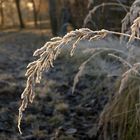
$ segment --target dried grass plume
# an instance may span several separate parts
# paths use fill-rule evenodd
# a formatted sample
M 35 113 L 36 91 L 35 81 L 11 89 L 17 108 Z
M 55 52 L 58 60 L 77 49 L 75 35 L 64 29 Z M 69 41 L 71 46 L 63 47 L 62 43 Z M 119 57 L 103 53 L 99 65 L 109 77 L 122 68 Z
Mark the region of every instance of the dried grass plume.
M 53 63 L 56 58 L 60 53 L 63 47 L 69 44 L 71 47 L 70 55 L 72 56 L 74 53 L 78 43 L 82 40 L 86 40 L 91 41 L 97 40 L 105 38 L 108 34 L 123 35 L 128 37 L 132 37 L 128 34 L 127 34 L 116 32 L 105 30 L 104 29 L 99 31 L 93 31 L 87 28 L 83 28 L 78 30 L 72 31 L 64 36 L 63 38 L 59 37 L 57 37 L 53 38 L 42 47 L 34 52 L 33 56 L 39 57 L 36 61 L 29 63 L 28 67 L 27 65 L 27 70 L 25 75 L 27 78 L 26 86 L 21 96 L 22 101 L 21 105 L 19 109 L 18 128 L 20 133 L 22 133 L 21 128 L 21 122 L 23 115 L 23 113 L 27 107 L 28 104 L 33 102 L 35 95 L 35 88 L 37 83 L 40 83 L 42 77 L 42 73 L 47 70 L 49 70 L 52 66 L 53 68 Z M 75 79 L 75 84 L 73 88 L 73 92 L 75 87 L 75 86 L 78 81 L 78 77 L 79 77 L 82 71 L 82 70 L 85 65 L 91 58 L 90 58 L 85 62 L 83 63 L 80 69 L 79 73 Z M 135 39 L 139 39 L 139 38 L 134 36 L 133 38 Z M 107 50 L 103 48 L 103 51 Z M 97 54 L 95 54 L 91 57 L 93 57 Z

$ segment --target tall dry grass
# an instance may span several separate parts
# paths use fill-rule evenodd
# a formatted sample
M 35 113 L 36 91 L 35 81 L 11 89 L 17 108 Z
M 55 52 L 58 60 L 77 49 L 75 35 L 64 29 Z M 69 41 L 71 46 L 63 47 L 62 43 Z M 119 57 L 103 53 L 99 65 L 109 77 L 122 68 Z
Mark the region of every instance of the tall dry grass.
M 99 127 L 101 128 L 102 132 L 99 139 L 114 139 L 114 135 L 117 139 L 124 140 L 130 140 L 134 139 L 135 140 L 139 140 L 140 136 L 140 83 L 139 85 L 140 81 L 140 63 L 137 63 L 130 69 L 122 75 L 122 78 L 119 85 L 118 84 L 118 89 L 115 94 L 113 98 L 105 107 L 103 111 L 100 116 Z
M 139 48 L 132 46 L 126 47 L 115 47 L 117 48 L 102 46 L 104 47 L 95 47 L 85 51 L 90 51 L 92 54 L 86 61 L 81 64 L 79 71 L 75 76 L 72 91 L 73 93 L 76 87 L 76 86 L 79 81 L 80 77 L 83 73 L 83 71 L 88 63 L 92 59 L 98 55 L 105 53 L 106 57 L 111 57 L 118 61 L 122 63 L 124 67 L 124 73 L 120 77 L 120 83 L 115 94 L 113 98 L 106 106 L 101 115 L 98 127 L 102 129 L 102 133 L 101 137 L 105 139 L 112 139 L 112 134 L 116 134 L 118 139 L 124 140 L 128 140 L 134 138 L 138 140 L 139 136 L 140 126 L 140 110 L 139 106 L 140 100 L 140 88 L 139 84 L 140 74 L 140 65 Z M 27 67 L 26 75 L 27 79 L 26 87 L 21 95 L 22 103 L 19 109 L 19 113 L 18 126 L 19 132 L 22 133 L 20 125 L 21 125 L 21 121 L 23 116 L 23 113 L 27 107 L 28 104 L 33 102 L 35 95 L 35 90 L 36 84 L 40 83 L 42 76 L 43 72 L 53 67 L 53 62 L 61 52 L 63 47 L 67 46 L 67 45 L 71 47 L 70 55 L 73 56 L 76 49 L 83 40 L 87 40 L 89 42 L 94 44 L 94 41 L 103 39 L 111 35 L 124 36 L 130 39 L 128 43 L 136 40 L 140 40 L 139 35 L 139 21 L 140 23 L 139 17 L 134 20 L 133 24 L 131 27 L 131 35 L 124 33 L 117 32 L 105 30 L 95 31 L 89 30 L 91 29 L 83 28 L 78 30 L 72 31 L 63 37 L 57 37 L 53 38 L 42 47 L 35 51 L 33 55 L 39 57 L 36 61 L 31 62 Z

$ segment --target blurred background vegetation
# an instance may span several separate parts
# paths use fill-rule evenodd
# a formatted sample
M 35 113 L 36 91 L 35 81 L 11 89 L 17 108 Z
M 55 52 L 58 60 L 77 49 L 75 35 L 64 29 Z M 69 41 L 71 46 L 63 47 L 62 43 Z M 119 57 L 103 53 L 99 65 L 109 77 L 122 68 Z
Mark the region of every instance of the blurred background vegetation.
M 53 35 L 64 35 L 66 32 L 66 30 L 70 30 L 83 27 L 84 22 L 84 20 L 86 17 L 94 7 L 103 3 L 117 3 L 121 5 L 119 6 L 113 5 L 103 5 L 96 9 L 95 13 L 90 16 L 92 16 L 90 20 L 94 20 L 94 25 L 91 25 L 91 23 L 86 23 L 84 26 L 93 29 L 98 29 L 105 28 L 115 30 L 120 30 L 121 25 L 121 21 L 130 8 L 127 8 L 131 5 L 133 1 L 134 0 L 0 0 L 0 29 L 15 28 L 19 27 L 20 29 L 27 28 L 41 28 L 50 29 L 51 27 Z M 122 6 L 124 5 L 128 6 L 128 7 Z

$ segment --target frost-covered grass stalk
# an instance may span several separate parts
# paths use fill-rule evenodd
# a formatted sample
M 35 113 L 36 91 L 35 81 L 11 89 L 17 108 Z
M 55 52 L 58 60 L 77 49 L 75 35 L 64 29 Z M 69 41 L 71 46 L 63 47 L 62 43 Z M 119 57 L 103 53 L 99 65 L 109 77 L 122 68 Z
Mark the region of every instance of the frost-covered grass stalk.
M 107 2 L 108 3 L 103 3 L 98 5 L 94 7 L 92 7 L 94 8 L 90 10 L 85 19 L 84 22 L 83 26 L 86 27 L 90 22 L 91 24 L 91 25 L 95 26 L 95 23 L 92 18 L 94 17 L 92 16 L 96 14 L 94 13 L 100 8 L 108 6 L 114 6 L 123 7 L 121 8 L 125 10 L 124 11 L 128 12 L 129 7 L 121 3 L 117 3 Z
M 130 31 L 132 29 L 133 30 L 137 29 L 135 28 L 139 29 L 136 27 L 140 26 L 138 23 L 140 23 L 140 19 L 138 18 L 140 15 L 140 0 L 135 0 L 130 9 L 130 10 L 126 15 L 122 21 L 122 32 L 125 33 L 130 33 Z M 136 24 L 134 24 L 135 21 Z M 131 29 L 129 28 L 131 27 Z M 137 31 L 138 33 L 138 30 Z
M 64 36 L 65 37 L 57 37 L 53 38 L 42 47 L 34 52 L 33 56 L 35 56 L 40 57 L 35 61 L 31 62 L 27 67 L 27 70 L 25 76 L 27 77 L 27 81 L 26 86 L 21 96 L 22 102 L 22 103 L 19 109 L 18 128 L 20 133 L 22 133 L 20 125 L 21 125 L 21 121 L 23 116 L 23 113 L 27 107 L 28 103 L 32 103 L 34 99 L 35 95 L 35 90 L 34 92 L 37 83 L 40 83 L 42 77 L 42 73 L 47 70 L 49 70 L 52 66 L 53 68 L 53 63 L 54 61 L 61 52 L 63 47 L 65 47 L 68 43 L 71 48 L 70 54 L 72 57 L 80 41 L 85 40 L 94 43 L 94 40 L 99 40 L 104 38 L 108 36 L 106 35 L 112 34 L 121 36 L 122 35 L 128 37 L 131 41 L 136 39 L 140 39 L 138 36 L 135 36 L 137 31 L 132 29 L 132 35 L 116 32 L 106 30 L 94 31 L 91 30 L 86 28 L 83 28 L 78 30 L 72 31 Z M 93 51 L 93 55 L 81 65 L 79 71 L 75 77 L 73 86 L 72 91 L 74 92 L 75 87 L 79 80 L 79 78 L 82 74 L 82 72 L 88 61 L 89 61 L 97 55 L 98 55 L 103 52 L 107 52 L 107 56 L 109 55 L 121 62 L 128 67 L 127 71 L 122 75 L 122 78 L 119 90 L 119 93 L 121 93 L 123 89 L 124 89 L 126 85 L 125 84 L 131 72 L 132 72 L 140 76 L 138 69 L 140 65 L 138 62 L 132 63 L 131 63 L 120 56 L 123 55 L 127 58 L 131 57 L 129 53 L 129 47 L 124 49 L 128 51 L 121 50 L 118 48 L 111 48 L 103 47 L 101 48 L 95 48 L 91 51 Z M 138 27 L 140 26 L 135 26 Z M 120 54 L 122 55 L 117 55 Z

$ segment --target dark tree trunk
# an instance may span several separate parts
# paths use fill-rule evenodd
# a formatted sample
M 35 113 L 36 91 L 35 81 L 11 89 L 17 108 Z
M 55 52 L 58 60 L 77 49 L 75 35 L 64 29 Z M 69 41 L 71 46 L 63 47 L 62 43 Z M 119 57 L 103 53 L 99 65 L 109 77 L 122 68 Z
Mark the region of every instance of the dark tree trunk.
M 4 24 L 4 17 L 3 6 L 3 2 L 1 2 L 0 7 L 0 12 L 1 22 L 1 26 L 5 25 Z
M 37 13 L 36 9 L 35 2 L 36 1 L 32 0 L 31 1 L 33 5 L 33 10 L 34 22 L 34 26 L 37 27 Z
M 56 12 L 56 0 L 49 0 L 49 10 L 50 18 L 52 33 L 55 37 L 56 36 L 58 31 L 57 19 Z
M 17 10 L 19 19 L 20 27 L 20 28 L 24 28 L 25 27 L 22 17 L 22 15 L 20 7 L 20 0 L 15 0 Z

